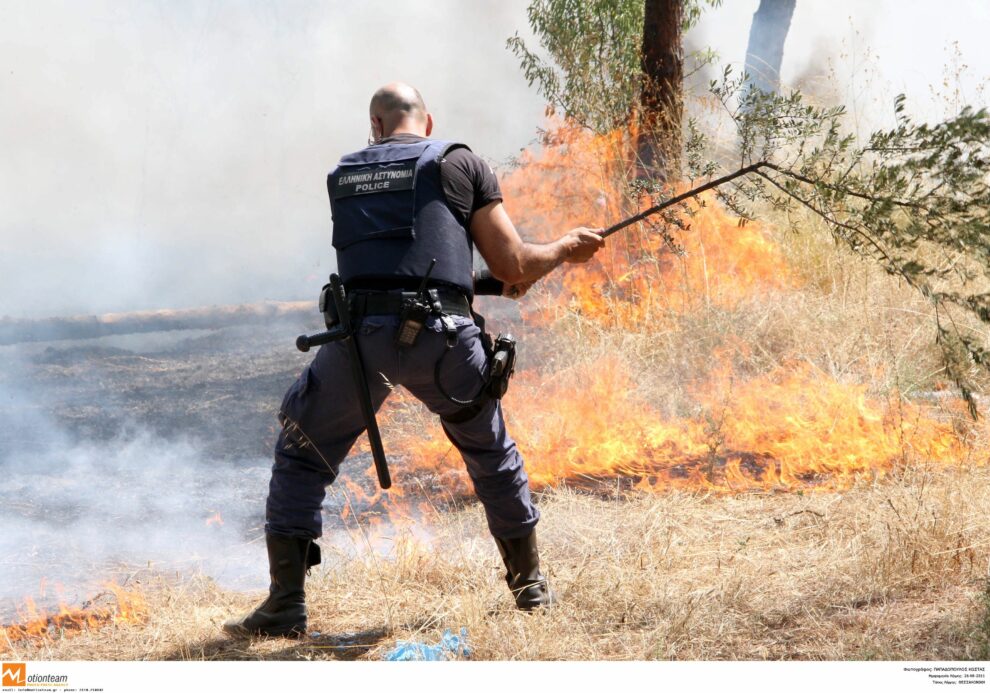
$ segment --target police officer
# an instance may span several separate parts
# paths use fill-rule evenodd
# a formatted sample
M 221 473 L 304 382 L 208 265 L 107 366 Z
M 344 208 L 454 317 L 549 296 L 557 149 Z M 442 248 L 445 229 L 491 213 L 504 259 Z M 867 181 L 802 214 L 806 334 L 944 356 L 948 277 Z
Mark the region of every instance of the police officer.
M 373 405 L 380 408 L 393 384 L 401 384 L 439 417 L 446 435 L 462 456 L 506 568 L 506 580 L 518 607 L 527 610 L 550 604 L 554 598 L 540 569 L 535 530 L 540 515 L 532 502 L 521 455 L 506 429 L 499 400 L 487 398 L 465 406 L 483 387 L 487 371 L 486 342 L 470 308 L 473 297 L 472 250 L 476 246 L 494 276 L 504 283 L 506 296 L 517 297 L 563 262 L 586 262 L 604 243 L 596 230 L 577 227 L 550 244 L 524 243 L 503 208 L 498 182 L 490 168 L 461 143 L 430 139 L 434 123 L 418 91 L 406 84 L 392 83 L 377 90 L 370 103 L 371 145 L 344 157 L 328 178 L 338 272 L 347 290 Z M 246 617 L 226 622 L 223 630 L 234 635 L 301 635 L 307 628 L 304 583 L 307 569 L 320 562 L 321 509 L 326 487 L 336 479 L 340 464 L 365 427 L 343 343 L 325 344 L 284 397 L 279 414 L 283 427 L 277 441 L 266 509 L 266 535 L 271 581 L 269 597 Z M 429 280 L 443 311 L 430 317 L 412 345 L 403 349 L 396 344 L 402 293 L 417 290 L 433 259 L 437 259 Z

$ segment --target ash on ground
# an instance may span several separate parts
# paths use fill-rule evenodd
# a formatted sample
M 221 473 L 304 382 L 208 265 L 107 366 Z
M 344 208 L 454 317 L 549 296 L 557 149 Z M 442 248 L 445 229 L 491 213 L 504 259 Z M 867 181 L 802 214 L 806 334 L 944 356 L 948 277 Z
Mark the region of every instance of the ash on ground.
M 277 423 L 275 415 L 284 392 L 312 357 L 293 348 L 296 334 L 320 330 L 318 315 L 310 324 L 279 323 L 272 326 L 109 337 L 97 340 L 0 346 L 0 471 L 0 519 L 5 530 L 0 537 L 0 623 L 12 620 L 27 596 L 41 602 L 81 603 L 107 580 L 126 581 L 142 570 L 179 574 L 203 573 L 234 589 L 260 589 L 268 584 L 263 534 L 264 502 Z M 338 515 L 328 506 L 328 519 Z M 340 500 L 329 495 L 329 506 Z

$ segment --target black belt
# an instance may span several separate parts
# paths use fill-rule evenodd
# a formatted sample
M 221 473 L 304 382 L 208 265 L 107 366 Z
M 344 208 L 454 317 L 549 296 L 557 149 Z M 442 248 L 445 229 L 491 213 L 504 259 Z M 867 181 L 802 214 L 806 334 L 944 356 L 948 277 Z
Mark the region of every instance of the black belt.
M 410 298 L 415 296 L 416 292 L 377 292 L 355 291 L 350 294 L 350 308 L 353 315 L 363 316 L 368 315 L 399 315 L 402 311 L 402 302 L 404 298 Z M 471 304 L 465 296 L 459 292 L 437 289 L 443 314 L 472 317 Z

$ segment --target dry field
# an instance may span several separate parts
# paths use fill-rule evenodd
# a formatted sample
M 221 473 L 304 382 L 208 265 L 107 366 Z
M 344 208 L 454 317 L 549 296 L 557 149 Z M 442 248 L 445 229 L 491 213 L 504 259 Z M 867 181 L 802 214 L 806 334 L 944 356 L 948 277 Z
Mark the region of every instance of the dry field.
M 990 551 L 990 470 L 974 468 L 949 470 L 911 469 L 883 482 L 859 485 L 842 493 L 710 495 L 683 493 L 611 497 L 561 490 L 541 495 L 543 560 L 562 599 L 558 607 L 531 616 L 513 610 L 500 576 L 498 558 L 476 506 L 435 518 L 433 539 L 425 543 L 401 532 L 385 556 L 366 551 L 361 558 L 328 549 L 308 583 L 312 634 L 303 640 L 234 641 L 220 634 L 223 619 L 252 605 L 259 595 L 224 592 L 204 576 L 175 583 L 148 575 L 136 576 L 148 607 L 142 624 L 121 623 L 26 644 L 17 642 L 1 656 L 16 659 L 378 659 L 400 639 L 436 642 L 445 628 L 467 628 L 474 660 L 837 659 L 986 659 L 990 653 L 990 619 L 987 571 Z M 360 547 L 369 537 L 357 530 L 351 538 Z
M 324 544 L 324 562 L 308 581 L 312 633 L 301 641 L 233 641 L 219 633 L 222 621 L 257 602 L 261 594 L 221 589 L 206 573 L 134 569 L 125 586 L 144 602 L 80 630 L 63 618 L 28 640 L 9 627 L 0 638 L 0 657 L 22 659 L 380 659 L 399 639 L 436 642 L 445 629 L 467 629 L 474 660 L 825 659 L 985 659 L 990 657 L 990 479 L 986 423 L 967 421 L 935 357 L 930 305 L 907 288 L 834 244 L 820 224 L 809 218 L 780 219 L 778 228 L 741 225 L 712 205 L 692 217 L 680 255 L 664 250 L 648 232 L 609 244 L 601 263 L 562 272 L 522 303 L 523 322 L 508 312 L 490 327 L 523 332 L 520 372 L 506 401 L 506 414 L 540 498 L 542 559 L 562 603 L 531 616 L 513 610 L 479 506 L 467 497 L 460 463 L 428 415 L 404 403 L 386 412 L 385 443 L 396 464 L 397 487 L 409 494 L 391 505 L 393 522 L 372 524 L 369 516 L 353 513 L 343 540 Z M 168 348 L 36 346 L 13 352 L 0 383 L 47 394 L 34 405 L 72 440 L 98 441 L 111 448 L 129 426 L 148 429 L 161 439 L 194 434 L 200 459 L 188 472 L 193 481 L 228 466 L 237 472 L 198 489 L 195 523 L 210 522 L 216 496 L 249 510 L 240 538 L 261 553 L 263 484 L 246 470 L 263 471 L 274 434 L 274 413 L 283 390 L 309 358 L 292 352 L 291 339 L 302 326 L 283 326 L 268 334 L 230 329 L 173 342 Z M 571 160 L 555 161 L 551 152 L 545 161 L 526 164 L 504 181 L 508 196 L 527 187 L 537 197 L 516 220 L 533 228 L 560 228 L 616 216 L 623 203 L 600 192 L 602 181 Z M 0 499 L 16 491 L 26 502 L 5 509 L 13 519 L 49 520 L 53 510 L 0 482 Z M 0 456 L 16 456 L 40 430 L 0 429 Z M 367 485 L 338 484 L 365 508 L 382 507 Z M 25 406 L 0 402 L 0 413 L 17 417 Z M 182 548 L 188 537 L 178 524 L 170 543 Z M 120 470 L 148 463 L 116 456 Z M 65 522 L 87 518 L 82 503 Z M 602 204 L 586 213 L 565 203 Z M 229 477 L 249 486 L 220 489 Z M 191 511 L 176 498 L 183 520 Z M 417 515 L 415 527 L 398 520 Z

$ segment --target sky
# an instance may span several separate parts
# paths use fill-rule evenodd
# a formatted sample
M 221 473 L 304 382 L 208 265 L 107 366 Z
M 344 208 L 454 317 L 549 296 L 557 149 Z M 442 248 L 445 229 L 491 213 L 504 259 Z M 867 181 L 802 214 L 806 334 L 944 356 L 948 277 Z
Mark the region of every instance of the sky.
M 289 1 L 79 0 L 0 0 L 0 153 L 0 317 L 34 317 L 275 300 L 313 298 L 332 267 L 325 176 L 340 155 L 363 146 L 368 136 L 367 101 L 375 88 L 397 78 L 420 88 L 437 123 L 435 136 L 463 141 L 497 165 L 531 143 L 544 119 L 544 101 L 526 81 L 504 41 L 517 31 L 527 38 L 526 0 Z M 849 106 L 859 128 L 889 123 L 893 95 L 905 91 L 915 112 L 935 119 L 960 102 L 986 104 L 980 85 L 990 74 L 990 56 L 983 48 L 990 3 L 960 0 L 939 5 L 918 1 L 799 0 L 784 52 L 783 82 L 831 92 Z M 724 0 L 721 7 L 707 12 L 690 37 L 691 43 L 714 47 L 723 63 L 741 66 L 756 0 Z M 953 75 L 961 70 L 960 94 Z

